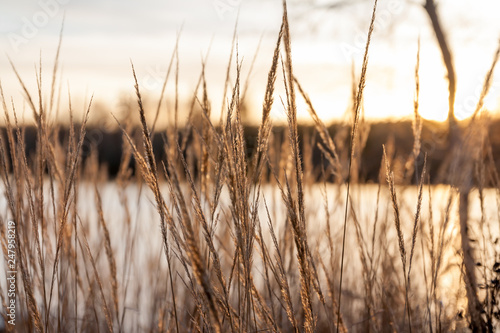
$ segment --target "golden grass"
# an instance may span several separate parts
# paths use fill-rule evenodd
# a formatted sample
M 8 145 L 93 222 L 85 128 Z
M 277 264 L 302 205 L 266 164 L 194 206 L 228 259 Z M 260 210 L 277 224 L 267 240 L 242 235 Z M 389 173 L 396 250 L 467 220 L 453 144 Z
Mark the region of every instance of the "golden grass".
M 146 111 L 133 64 L 132 68 L 140 126 L 137 130 L 127 119 L 118 123 L 123 135 L 123 152 L 118 173 L 113 183 L 100 169 L 95 146 L 84 160 L 83 151 L 91 100 L 80 123 L 74 124 L 71 101 L 67 107 L 71 120 L 68 136 L 61 142 L 58 137 L 60 128 L 50 116 L 59 112 L 57 83 L 59 44 L 47 104 L 42 91 L 42 61 L 36 74 L 38 91 L 30 92 L 12 64 L 36 124 L 36 150 L 30 157 L 26 153 L 25 133 L 17 118 L 16 106 L 0 91 L 7 129 L 0 135 L 1 173 L 7 208 L 0 215 L 0 238 L 5 265 L 8 259 L 6 221 L 16 221 L 17 297 L 17 327 L 6 325 L 7 331 L 64 332 L 265 332 L 346 332 L 443 331 L 481 328 L 492 331 L 499 325 L 500 267 L 493 228 L 500 218 L 487 212 L 485 188 L 488 183 L 500 185 L 492 148 L 485 131 L 482 102 L 490 88 L 499 50 L 486 77 L 477 111 L 462 137 L 464 146 L 450 158 L 450 187 L 442 204 L 433 200 L 440 189 L 430 186 L 427 158 L 422 142 L 422 121 L 419 115 L 419 42 L 415 70 L 415 89 L 412 154 L 406 156 L 398 155 L 395 140 L 386 143 L 380 174 L 385 175 L 373 194 L 373 206 L 362 200 L 356 184 L 362 163 L 361 157 L 370 127 L 362 120 L 362 102 L 377 4 L 375 0 L 359 82 L 353 73 L 353 119 L 348 146 L 339 143 L 319 117 L 308 94 L 294 74 L 292 44 L 287 8 L 284 0 L 282 23 L 270 62 L 255 149 L 249 154 L 242 112 L 248 81 L 243 80 L 235 32 L 224 85 L 224 102 L 219 125 L 214 124 L 205 74 L 205 58 L 184 128 L 178 128 L 179 107 L 176 94 L 174 122 L 163 133 L 155 130 L 171 69 L 175 67 L 175 85 L 178 92 L 179 61 L 178 50 L 179 32 L 159 101 L 153 113 Z M 286 136 L 273 131 L 271 117 L 280 69 L 285 88 Z M 316 132 L 301 137 L 297 121 L 297 91 L 307 104 Z M 469 214 L 473 185 L 478 189 L 481 218 L 477 223 Z M 162 135 L 164 159 L 159 160 L 153 144 L 154 135 Z M 108 208 L 106 190 L 111 185 L 118 203 Z M 315 144 L 322 153 L 322 164 L 313 164 Z M 1 282 L 0 295 L 4 309 L 9 299 Z M 444 296 L 450 278 L 457 294 Z M 193 119 L 197 103 L 201 110 L 200 119 Z M 137 172 L 135 179 L 130 165 L 133 160 Z M 327 178 L 338 184 L 327 185 Z M 4 322 L 10 320 L 2 310 Z M 313 183 L 317 175 L 322 183 Z

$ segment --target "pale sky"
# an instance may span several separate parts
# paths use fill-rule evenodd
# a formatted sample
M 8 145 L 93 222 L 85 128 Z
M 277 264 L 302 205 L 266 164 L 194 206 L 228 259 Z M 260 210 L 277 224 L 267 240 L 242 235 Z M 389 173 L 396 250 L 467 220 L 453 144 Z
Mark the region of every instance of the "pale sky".
M 65 24 L 61 56 L 63 95 L 67 95 L 68 85 L 74 99 L 80 103 L 94 94 L 97 109 L 116 112 L 123 97 L 134 95 L 130 61 L 134 62 L 141 88 L 146 98 L 154 101 L 158 94 L 173 50 L 177 33 L 182 28 L 179 47 L 179 95 L 182 100 L 191 98 L 201 69 L 201 59 L 212 45 L 206 67 L 209 96 L 214 110 L 221 110 L 222 91 L 235 23 L 239 14 L 237 33 L 239 55 L 243 62 L 243 82 L 246 78 L 260 39 L 261 44 L 250 82 L 248 99 L 258 120 L 268 71 L 282 15 L 281 0 L 186 0 L 182 1 L 134 0 L 0 0 L 0 47 L 4 52 L 0 57 L 0 76 L 7 98 L 12 97 L 18 110 L 23 110 L 21 89 L 8 62 L 9 56 L 29 88 L 35 93 L 36 83 L 35 71 L 41 54 L 43 65 L 43 89 L 48 94 L 51 78 L 52 64 L 57 47 L 59 31 L 64 16 Z M 425 12 L 417 0 L 379 0 L 378 18 L 371 46 L 365 96 L 365 116 L 374 119 L 392 117 L 398 119 L 412 114 L 417 40 L 421 35 L 421 113 L 426 118 L 443 120 L 447 112 L 447 91 L 441 57 Z M 351 67 L 353 60 L 358 73 L 361 65 L 365 39 L 371 13 L 372 1 L 354 1 L 342 9 L 329 10 L 311 6 L 308 1 L 288 1 L 292 38 L 292 48 L 295 72 L 318 112 L 325 120 L 340 119 L 349 105 L 351 85 Z M 441 0 L 439 10 L 454 55 L 458 81 L 457 116 L 462 119 L 470 113 L 497 46 L 500 33 L 500 3 L 494 0 Z M 278 77 L 274 119 L 283 119 L 283 110 L 279 97 L 283 97 L 282 77 Z M 495 81 L 486 106 L 497 110 L 500 93 L 500 78 Z M 174 78 L 173 72 L 168 83 L 167 106 L 173 104 Z M 299 116 L 308 120 L 306 107 L 299 102 Z M 327 4 L 333 1 L 317 0 L 317 4 Z

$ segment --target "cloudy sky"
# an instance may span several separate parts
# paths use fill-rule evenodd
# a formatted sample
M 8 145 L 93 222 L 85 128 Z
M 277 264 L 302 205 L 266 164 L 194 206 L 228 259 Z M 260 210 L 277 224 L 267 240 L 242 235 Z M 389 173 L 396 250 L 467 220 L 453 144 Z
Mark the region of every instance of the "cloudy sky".
M 247 78 L 252 60 L 258 49 L 254 67 L 249 80 L 248 101 L 254 108 L 257 120 L 282 13 L 280 0 L 102 0 L 0 0 L 0 47 L 4 52 L 0 57 L 0 78 L 7 98 L 12 97 L 18 110 L 25 108 L 19 84 L 9 63 L 9 57 L 30 90 L 36 89 L 36 71 L 42 58 L 42 89 L 47 93 L 50 87 L 52 67 L 62 22 L 65 17 L 60 63 L 62 70 L 60 77 L 62 95 L 66 96 L 69 89 L 76 102 L 81 104 L 93 94 L 96 102 L 96 108 L 107 114 L 117 111 L 123 101 L 133 94 L 133 80 L 129 61 L 134 63 L 141 88 L 147 99 L 154 101 L 159 92 L 179 33 L 179 95 L 181 102 L 191 98 L 200 73 L 202 60 L 209 51 L 206 67 L 209 96 L 214 110 L 220 110 L 223 96 L 222 91 L 235 23 L 237 19 L 238 53 L 243 62 L 243 81 Z M 417 39 L 421 37 L 421 111 L 425 118 L 443 120 L 446 115 L 447 99 L 445 75 L 439 51 L 420 0 L 379 0 L 378 17 L 371 50 L 365 98 L 366 117 L 377 119 L 389 117 L 398 118 L 412 114 Z M 327 6 L 339 0 L 297 0 L 288 2 L 292 33 L 292 48 L 296 75 L 311 98 L 318 112 L 325 120 L 340 119 L 349 106 L 352 64 L 359 71 L 362 59 L 365 37 L 371 13 L 372 0 L 346 1 L 348 5 L 332 9 Z M 458 80 L 457 111 L 459 118 L 467 116 L 492 60 L 500 34 L 500 6 L 496 0 L 441 0 L 439 10 L 454 54 Z M 490 109 L 497 109 L 500 93 L 500 79 L 495 82 L 487 104 Z M 172 106 L 175 83 L 172 73 L 167 86 L 167 107 Z M 276 119 L 282 119 L 283 111 L 278 98 L 273 114 Z M 305 107 L 300 103 L 299 116 L 308 119 Z

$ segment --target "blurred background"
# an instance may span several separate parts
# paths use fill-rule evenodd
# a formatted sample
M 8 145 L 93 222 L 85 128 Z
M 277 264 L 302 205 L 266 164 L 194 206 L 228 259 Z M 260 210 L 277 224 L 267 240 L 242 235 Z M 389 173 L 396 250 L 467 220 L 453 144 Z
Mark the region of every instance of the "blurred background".
M 17 111 L 30 118 L 19 84 L 9 62 L 9 57 L 30 91 L 36 91 L 36 74 L 42 61 L 42 90 L 47 93 L 50 89 L 53 61 L 57 48 L 61 26 L 64 22 L 59 81 L 61 111 L 58 116 L 65 122 L 66 97 L 70 91 L 75 109 L 81 112 L 91 95 L 95 95 L 92 119 L 111 124 L 110 111 L 119 116 L 135 100 L 130 60 L 134 63 L 141 88 L 146 100 L 156 105 L 167 69 L 179 35 L 178 55 L 179 59 L 178 94 L 182 119 L 183 107 L 192 99 L 205 56 L 208 94 L 216 119 L 222 105 L 224 84 L 236 26 L 238 56 L 242 63 L 243 82 L 249 82 L 245 102 L 251 111 L 246 120 L 258 123 L 263 94 L 282 15 L 281 0 L 196 0 L 174 1 L 145 0 L 140 2 L 131 0 L 2 0 L 0 7 L 0 47 L 4 52 L 0 57 L 0 77 L 7 99 L 13 98 Z M 427 120 L 446 121 L 448 107 L 446 74 L 439 48 L 422 0 L 380 0 L 370 56 L 366 89 L 364 96 L 365 114 L 368 120 L 401 120 L 413 114 L 414 76 L 418 38 L 421 37 L 421 115 Z M 353 68 L 359 74 L 373 1 L 309 0 L 288 2 L 291 25 L 295 73 L 323 120 L 328 123 L 343 119 L 350 107 Z M 463 119 L 472 113 L 485 76 L 497 47 L 500 30 L 500 2 L 493 0 L 439 0 L 438 13 L 453 53 L 457 76 L 456 118 Z M 500 81 L 495 80 L 485 106 L 495 114 L 499 104 Z M 165 110 L 172 109 L 175 98 L 175 69 L 168 80 Z M 278 122 L 285 120 L 282 104 L 277 97 L 273 112 L 274 119 Z M 306 107 L 299 103 L 299 118 L 305 122 L 310 121 Z M 232 59 L 231 79 L 235 77 L 235 53 Z M 161 124 L 168 122 L 168 116 L 161 116 Z M 282 86 L 282 78 L 278 78 L 278 84 Z

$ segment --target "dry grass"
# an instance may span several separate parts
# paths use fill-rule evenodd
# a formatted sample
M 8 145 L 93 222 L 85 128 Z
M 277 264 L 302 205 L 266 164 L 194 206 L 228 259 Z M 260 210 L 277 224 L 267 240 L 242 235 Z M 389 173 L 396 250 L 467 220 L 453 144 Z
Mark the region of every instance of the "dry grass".
M 499 54 L 494 57 L 475 114 L 463 136 L 463 149 L 452 152 L 450 187 L 432 187 L 421 138 L 422 121 L 419 115 L 419 43 L 415 72 L 416 85 L 413 152 L 408 156 L 397 155 L 397 142 L 386 142 L 381 169 L 388 185 L 356 185 L 369 126 L 362 121 L 362 106 L 370 43 L 377 9 L 375 0 L 359 81 L 353 72 L 353 121 L 348 145 L 339 144 L 340 138 L 332 138 L 303 86 L 294 74 L 292 44 L 286 5 L 283 1 L 283 18 L 270 63 L 262 108 L 262 119 L 252 154 L 248 151 L 242 112 L 248 81 L 243 81 L 235 31 L 224 87 L 224 100 L 220 125 L 214 124 L 203 64 L 184 128 L 178 128 L 179 107 L 176 95 L 174 122 L 162 133 L 164 158 L 160 161 L 153 150 L 153 138 L 171 68 L 175 68 L 175 86 L 178 91 L 178 36 L 158 105 L 150 114 L 145 108 L 135 70 L 132 64 L 140 127 L 117 120 L 123 135 L 123 153 L 118 174 L 114 182 L 100 169 L 95 146 L 84 160 L 83 149 L 91 105 L 85 108 L 81 122 L 74 124 L 72 105 L 60 106 L 57 80 L 59 47 L 55 61 L 47 104 L 42 91 L 42 61 L 36 74 L 38 91 L 30 92 L 12 64 L 36 124 L 36 152 L 27 156 L 24 129 L 19 124 L 17 107 L 0 91 L 7 133 L 0 135 L 0 159 L 5 207 L 0 216 L 0 236 L 5 268 L 9 258 L 6 224 L 8 220 L 16 221 L 17 299 L 16 327 L 6 325 L 8 332 L 114 332 L 349 332 L 442 331 L 476 329 L 491 331 L 499 327 L 500 253 L 497 243 L 500 215 L 490 213 L 486 185 L 500 183 L 488 137 L 482 134 L 488 121 L 481 112 Z M 273 130 L 271 115 L 280 74 L 284 82 L 287 135 L 282 136 Z M 305 101 L 316 129 L 309 138 L 298 134 L 296 90 Z M 61 141 L 52 115 L 61 111 L 72 114 L 69 135 Z M 476 221 L 469 212 L 475 206 L 473 187 L 477 188 L 480 219 Z M 312 151 L 316 144 L 322 153 L 323 163 L 315 166 Z M 0 295 L 4 310 L 8 301 L 4 283 L 0 283 Z M 201 111 L 200 120 L 193 119 L 197 105 Z M 312 182 L 318 174 L 323 183 Z M 135 162 L 136 177 L 130 167 Z M 4 322 L 10 320 L 2 310 Z

